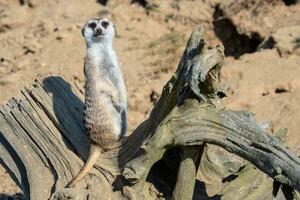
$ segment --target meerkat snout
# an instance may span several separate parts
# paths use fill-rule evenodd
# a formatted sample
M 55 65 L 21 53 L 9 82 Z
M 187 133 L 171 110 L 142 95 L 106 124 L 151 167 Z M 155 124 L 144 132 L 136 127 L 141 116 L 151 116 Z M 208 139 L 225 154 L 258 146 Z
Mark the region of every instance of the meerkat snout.
M 102 34 L 102 30 L 100 29 L 95 29 L 94 34 L 96 37 L 100 36 Z

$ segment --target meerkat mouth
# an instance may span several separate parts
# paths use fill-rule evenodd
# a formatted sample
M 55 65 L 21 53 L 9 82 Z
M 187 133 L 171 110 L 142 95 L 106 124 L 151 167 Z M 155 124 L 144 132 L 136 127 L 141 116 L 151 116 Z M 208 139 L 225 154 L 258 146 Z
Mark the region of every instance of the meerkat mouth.
M 97 34 L 95 32 L 94 37 L 99 38 L 104 36 L 104 34 L 103 33 Z

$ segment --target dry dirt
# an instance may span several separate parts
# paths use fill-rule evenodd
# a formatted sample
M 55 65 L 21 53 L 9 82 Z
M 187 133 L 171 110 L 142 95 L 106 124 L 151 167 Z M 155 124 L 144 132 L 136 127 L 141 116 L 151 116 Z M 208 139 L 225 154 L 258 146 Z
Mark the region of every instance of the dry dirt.
M 69 82 L 83 85 L 83 62 L 85 51 L 85 46 L 81 33 L 82 26 L 87 19 L 93 16 L 105 15 L 112 19 L 116 25 L 117 35 L 114 44 L 125 79 L 128 90 L 129 106 L 129 132 L 135 128 L 148 114 L 159 95 L 164 84 L 170 77 L 176 68 L 189 35 L 196 24 L 202 24 L 206 30 L 206 41 L 213 46 L 222 41 L 226 49 L 226 57 L 221 75 L 224 90 L 228 94 L 224 101 L 229 108 L 246 110 L 256 113 L 258 121 L 271 121 L 270 131 L 273 135 L 279 128 L 288 128 L 287 144 L 293 152 L 300 154 L 300 136 L 298 132 L 300 125 L 300 81 L 298 77 L 300 73 L 300 4 L 295 0 L 234 0 L 211 0 L 160 0 L 147 1 L 139 0 L 90 0 L 86 1 L 76 0 L 0 0 L 0 104 L 4 104 L 13 96 L 18 96 L 20 89 L 33 81 L 36 76 L 40 74 L 53 73 L 61 75 Z M 20 192 L 3 168 L 0 167 L 0 199 L 5 199 Z

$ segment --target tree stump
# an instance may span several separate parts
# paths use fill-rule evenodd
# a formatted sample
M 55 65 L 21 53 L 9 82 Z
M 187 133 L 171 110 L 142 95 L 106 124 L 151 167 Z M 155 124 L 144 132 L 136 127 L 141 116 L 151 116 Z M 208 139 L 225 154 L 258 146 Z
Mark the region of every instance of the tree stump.
M 288 199 L 289 194 L 296 198 L 300 189 L 300 159 L 287 150 L 279 139 L 270 135 L 256 123 L 251 113 L 240 111 L 231 111 L 223 107 L 220 97 L 222 93 L 219 89 L 219 76 L 224 56 L 224 49 L 221 44 L 214 48 L 209 48 L 203 39 L 204 31 L 202 27 L 198 25 L 192 33 L 175 74 L 171 78 L 164 87 L 160 98 L 154 107 L 148 119 L 139 125 L 133 132 L 111 151 L 104 153 L 97 163 L 92 172 L 73 188 L 64 187 L 80 169 L 88 155 L 89 145 L 82 123 L 83 95 L 77 88 L 70 85 L 59 76 L 38 77 L 33 84 L 22 90 L 22 95 L 20 99 L 13 98 L 0 109 L 0 162 L 8 171 L 13 179 L 23 191 L 25 198 L 34 200 L 51 199 L 57 200 L 68 199 L 76 199 L 80 200 L 91 199 L 192 199 L 205 198 L 202 193 L 197 197 L 197 188 L 203 189 L 203 184 L 195 179 L 199 164 L 203 166 L 207 144 L 213 144 L 241 157 L 253 164 L 246 164 L 238 172 L 230 172 L 238 177 L 230 181 L 212 198 L 217 199 L 237 199 L 233 196 L 246 198 L 247 194 L 251 198 L 259 197 L 262 192 L 255 189 L 251 182 L 244 182 L 263 176 L 259 169 L 275 180 L 265 182 L 275 198 Z M 249 188 L 251 185 L 251 193 L 245 190 L 233 192 L 236 187 Z M 220 161 L 223 157 L 219 155 Z

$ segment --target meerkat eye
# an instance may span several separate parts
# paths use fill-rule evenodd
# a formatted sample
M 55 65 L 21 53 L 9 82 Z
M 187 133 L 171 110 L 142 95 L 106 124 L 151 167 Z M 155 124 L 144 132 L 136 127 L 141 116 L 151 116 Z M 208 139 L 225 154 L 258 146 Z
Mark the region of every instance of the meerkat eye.
M 93 29 L 98 25 L 94 22 L 93 22 L 88 25 L 88 26 Z
M 107 28 L 109 24 L 110 23 L 106 21 L 102 21 L 101 24 L 102 27 Z

